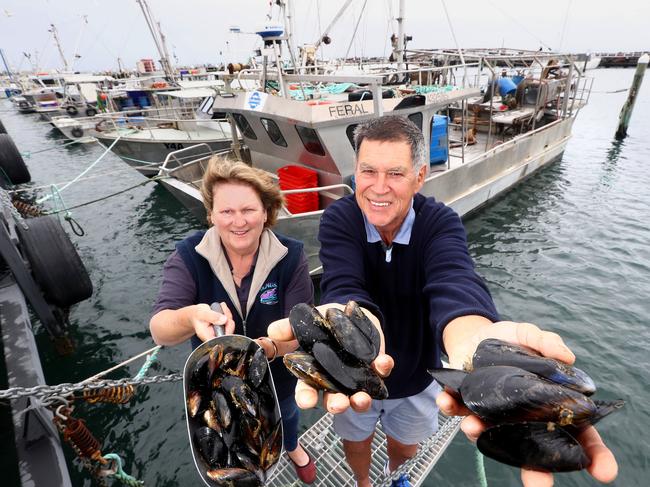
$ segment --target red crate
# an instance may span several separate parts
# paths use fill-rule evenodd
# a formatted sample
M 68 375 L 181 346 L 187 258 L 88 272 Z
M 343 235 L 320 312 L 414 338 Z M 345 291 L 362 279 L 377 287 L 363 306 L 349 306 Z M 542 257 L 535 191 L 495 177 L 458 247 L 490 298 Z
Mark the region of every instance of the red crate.
M 293 165 L 288 165 L 278 169 L 279 182 L 281 190 L 288 190 L 308 188 L 314 188 L 318 186 L 318 175 L 316 171 L 304 167 Z M 285 195 L 287 209 L 293 214 L 319 210 L 319 204 L 318 193 L 314 192 L 298 193 Z

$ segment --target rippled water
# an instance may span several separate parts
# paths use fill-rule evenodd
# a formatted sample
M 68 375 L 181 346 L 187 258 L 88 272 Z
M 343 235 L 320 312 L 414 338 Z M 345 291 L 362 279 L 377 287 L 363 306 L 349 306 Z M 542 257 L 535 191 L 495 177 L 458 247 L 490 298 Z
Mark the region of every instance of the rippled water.
M 563 160 L 543 171 L 466 222 L 471 251 L 480 273 L 486 278 L 503 318 L 532 322 L 561 334 L 578 357 L 578 365 L 589 372 L 598 383 L 600 399 L 624 398 L 626 408 L 603 421 L 598 429 L 619 460 L 620 472 L 616 486 L 647 485 L 649 456 L 645 431 L 650 423 L 648 382 L 650 334 L 646 322 L 650 284 L 650 171 L 650 80 L 646 80 L 637 102 L 628 138 L 622 143 L 613 142 L 618 113 L 627 93 L 606 93 L 630 86 L 633 70 L 592 70 L 596 80 L 590 102 L 579 116 Z M 73 309 L 71 333 L 78 347 L 74 356 L 57 357 L 43 328 L 35 327 L 48 384 L 79 381 L 152 346 L 147 326 L 151 304 L 155 297 L 162 264 L 177 240 L 200 225 L 167 192 L 150 183 L 122 195 L 72 212 L 87 234 L 74 238 L 96 289 L 92 298 Z M 126 460 L 125 470 L 150 485 L 181 486 L 197 483 L 186 437 L 181 386 L 177 383 L 142 388 L 129 406 L 79 406 L 77 410 L 103 442 L 103 453 L 117 452 Z M 26 160 L 33 177 L 32 187 L 73 178 L 103 153 L 97 146 L 70 146 L 37 154 Z M 78 183 L 62 194 L 69 207 L 146 181 L 109 153 L 91 174 L 107 175 Z M 427 480 L 425 486 L 481 485 L 474 464 L 475 448 L 460 434 Z M 7 101 L 0 103 L 0 116 L 21 151 L 35 151 L 62 142 L 47 125 L 36 123 L 34 116 L 13 114 Z M 517 470 L 484 460 L 489 486 L 516 485 L 520 476 Z M 181 369 L 190 348 L 182 346 L 160 352 L 161 364 L 152 373 L 167 373 Z M 577 486 L 595 485 L 585 472 L 557 475 L 556 485 Z M 9 485 L 18 485 L 16 470 L 5 453 L 7 431 L 1 432 L 4 476 L 11 479 Z M 74 485 L 92 485 L 87 474 L 69 461 Z M 140 366 L 133 365 L 114 377 L 134 376 Z M 31 190 L 32 196 L 48 194 L 45 188 Z M 306 422 L 318 413 L 305 414 Z

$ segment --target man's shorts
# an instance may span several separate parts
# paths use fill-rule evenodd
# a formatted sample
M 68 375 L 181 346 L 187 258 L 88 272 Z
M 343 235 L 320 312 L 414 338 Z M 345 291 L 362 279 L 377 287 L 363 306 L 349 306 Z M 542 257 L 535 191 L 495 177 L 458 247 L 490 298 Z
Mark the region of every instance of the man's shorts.
M 334 415 L 333 428 L 341 438 L 351 441 L 361 441 L 369 438 L 374 431 L 377 421 L 379 421 L 385 434 L 404 444 L 413 445 L 423 441 L 438 430 L 438 410 L 435 400 L 442 389 L 434 380 L 425 390 L 413 396 L 397 399 L 373 400 L 369 410 L 362 413 L 355 412 L 349 407 L 345 412 Z

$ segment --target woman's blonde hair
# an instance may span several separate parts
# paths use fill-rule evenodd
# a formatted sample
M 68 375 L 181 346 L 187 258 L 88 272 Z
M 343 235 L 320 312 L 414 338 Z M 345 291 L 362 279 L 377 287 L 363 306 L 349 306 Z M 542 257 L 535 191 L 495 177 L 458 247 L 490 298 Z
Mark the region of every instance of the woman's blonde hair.
M 260 198 L 267 213 L 267 219 L 264 225 L 265 229 L 271 227 L 276 223 L 278 213 L 285 201 L 277 183 L 268 172 L 249 166 L 241 161 L 231 161 L 219 156 L 214 156 L 209 160 L 207 168 L 203 176 L 201 191 L 205 208 L 207 212 L 208 224 L 212 225 L 211 218 L 215 189 L 219 184 L 230 183 L 243 184 L 253 188 Z

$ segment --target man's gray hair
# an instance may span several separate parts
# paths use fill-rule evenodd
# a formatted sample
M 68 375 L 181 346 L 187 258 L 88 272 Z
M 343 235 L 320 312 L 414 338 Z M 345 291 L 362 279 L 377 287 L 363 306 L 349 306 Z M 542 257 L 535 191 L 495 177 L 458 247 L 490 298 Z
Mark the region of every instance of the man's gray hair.
M 362 142 L 366 139 L 381 142 L 405 142 L 410 146 L 413 165 L 416 172 L 422 167 L 426 165 L 426 150 L 424 137 L 420 129 L 406 117 L 401 116 L 390 115 L 372 119 L 355 127 L 354 134 L 355 151 L 358 160 L 359 150 Z

